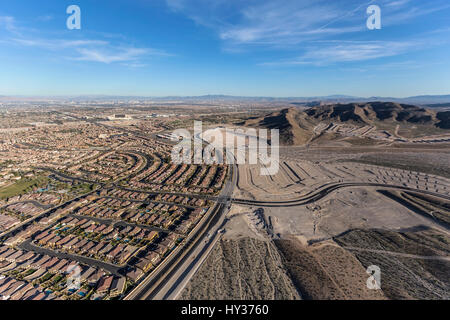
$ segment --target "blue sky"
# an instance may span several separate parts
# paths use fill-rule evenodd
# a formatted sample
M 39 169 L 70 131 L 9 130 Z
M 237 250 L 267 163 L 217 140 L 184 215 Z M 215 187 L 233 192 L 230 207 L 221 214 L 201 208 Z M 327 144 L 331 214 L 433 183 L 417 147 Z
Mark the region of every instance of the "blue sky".
M 28 0 L 0 0 L 0 95 L 72 95 L 91 94 L 155 96 L 221 94 L 251 96 L 315 96 L 335 94 L 400 97 L 425 94 L 450 94 L 450 4 L 448 0 L 335 0 L 331 1 L 313 0 L 113 0 Z M 378 5 L 381 9 L 382 30 L 368 30 L 366 26 L 367 15 L 366 10 L 369 5 Z M 81 30 L 68 30 L 66 7 L 75 4 L 81 8 Z

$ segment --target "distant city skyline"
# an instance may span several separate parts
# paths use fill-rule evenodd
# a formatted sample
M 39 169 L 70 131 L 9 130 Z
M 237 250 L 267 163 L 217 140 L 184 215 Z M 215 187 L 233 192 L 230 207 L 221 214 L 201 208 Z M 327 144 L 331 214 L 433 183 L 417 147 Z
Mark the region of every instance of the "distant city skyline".
M 450 93 L 450 45 L 448 35 L 450 31 L 450 4 L 445 0 L 422 1 L 418 0 L 346 0 L 342 1 L 300 0 L 277 1 L 259 0 L 240 1 L 236 0 L 173 0 L 61 1 L 50 0 L 36 1 L 3 1 L 0 6 L 0 96 L 62 96 L 97 95 L 163 97 L 168 96 L 198 96 L 212 94 L 253 97 L 307 97 L 340 94 L 362 97 L 382 96 L 399 98 L 421 95 L 442 95 Z M 78 5 L 81 10 L 81 30 L 70 30 L 66 28 L 67 8 L 71 5 Z M 381 30 L 369 30 L 365 24 L 369 16 L 366 11 L 371 4 L 381 8 Z

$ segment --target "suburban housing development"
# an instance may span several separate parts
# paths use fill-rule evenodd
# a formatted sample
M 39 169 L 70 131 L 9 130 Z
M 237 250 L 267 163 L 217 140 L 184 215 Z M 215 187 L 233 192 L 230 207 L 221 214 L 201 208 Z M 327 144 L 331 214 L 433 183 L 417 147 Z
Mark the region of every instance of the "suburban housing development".
M 448 294 L 447 266 L 448 200 L 450 196 L 448 160 L 448 111 L 389 102 L 331 103 L 311 107 L 304 105 L 284 108 L 277 103 L 255 102 L 250 114 L 237 109 L 233 99 L 212 107 L 207 101 L 196 105 L 163 101 L 155 105 L 144 100 L 130 108 L 127 101 L 112 104 L 106 100 L 81 104 L 76 108 L 66 102 L 6 103 L 1 118 L 0 256 L 1 294 L 3 299 L 53 300 L 144 299 L 325 299 L 447 298 Z M 263 174 L 270 163 L 196 163 L 174 163 L 172 151 L 183 138 L 172 132 L 183 127 L 193 131 L 194 120 L 203 122 L 202 151 L 206 150 L 212 136 L 235 140 L 241 132 L 253 133 L 265 128 L 280 127 L 277 166 L 275 174 Z M 386 273 L 380 290 L 368 289 L 366 268 L 375 265 Z M 234 151 L 232 157 L 242 154 L 248 161 L 252 137 L 248 135 Z M 172 116 L 163 109 L 170 103 Z M 401 268 L 407 268 L 412 273 L 404 274 Z M 244 282 L 246 290 L 238 290 Z M 226 144 L 220 152 L 227 153 Z
M 38 1 L 0 1 L 0 306 L 11 304 L 16 315 L 29 300 L 50 304 L 109 304 L 131 314 L 135 308 L 121 308 L 131 300 L 144 300 L 145 316 L 155 317 L 158 310 L 168 319 L 281 318 L 284 310 L 300 314 L 308 304 L 316 316 L 336 308 L 320 308 L 303 300 L 450 300 L 450 5 L 448 0 L 107 0 Z M 103 314 L 115 308 L 95 308 Z M 408 305 L 401 312 L 415 310 Z M 78 311 L 77 306 L 62 312 Z

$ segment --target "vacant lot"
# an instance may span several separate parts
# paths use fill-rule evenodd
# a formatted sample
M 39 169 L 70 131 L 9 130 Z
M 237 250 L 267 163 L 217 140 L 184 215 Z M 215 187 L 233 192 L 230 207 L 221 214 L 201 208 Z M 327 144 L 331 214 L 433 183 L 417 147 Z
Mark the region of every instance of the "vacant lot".
M 182 293 L 181 299 L 228 299 L 271 300 L 300 299 L 299 295 L 281 263 L 280 257 L 273 243 L 269 241 L 263 241 L 250 238 L 242 238 L 237 240 L 221 240 L 215 247 L 205 262 L 188 284 Z
M 330 241 L 315 245 L 309 246 L 304 246 L 297 240 L 293 238 L 274 241 L 277 247 L 280 251 L 285 265 L 295 285 L 305 299 L 323 300 L 327 299 L 384 299 L 385 297 L 381 291 L 371 290 L 367 289 L 366 282 L 368 276 L 364 268 L 361 264 L 352 254 Z
M 421 172 L 450 178 L 450 155 L 447 153 L 421 153 L 419 148 L 418 152 L 390 153 L 392 152 L 374 153 L 361 156 L 360 158 L 351 160 L 356 162 L 400 169 Z
M 449 275 L 450 269 L 450 262 L 441 259 L 449 256 L 450 248 L 450 237 L 436 230 L 425 227 L 419 227 L 399 232 L 380 230 L 354 230 L 339 236 L 334 239 L 340 246 L 366 249 L 353 251 L 356 256 L 363 266 L 378 265 L 381 270 L 381 287 L 385 295 L 391 299 L 449 299 L 450 285 Z M 398 255 L 394 253 L 416 255 L 416 258 Z M 419 257 L 429 257 L 425 259 Z

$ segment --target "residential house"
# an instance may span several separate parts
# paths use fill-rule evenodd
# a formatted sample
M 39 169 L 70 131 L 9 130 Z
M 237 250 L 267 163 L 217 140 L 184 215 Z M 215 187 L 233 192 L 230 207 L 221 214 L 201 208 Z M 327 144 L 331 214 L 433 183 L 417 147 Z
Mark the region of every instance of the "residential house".
M 97 287 L 96 292 L 100 294 L 105 294 L 108 292 L 111 285 L 114 277 L 112 276 L 104 276 L 100 278 Z

